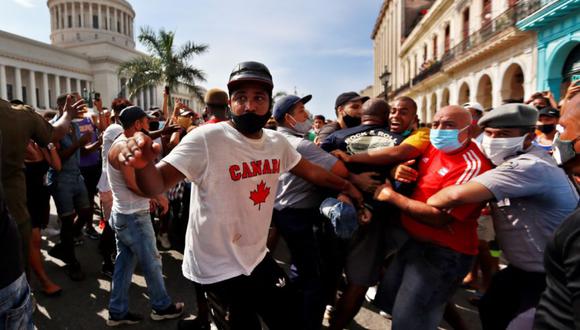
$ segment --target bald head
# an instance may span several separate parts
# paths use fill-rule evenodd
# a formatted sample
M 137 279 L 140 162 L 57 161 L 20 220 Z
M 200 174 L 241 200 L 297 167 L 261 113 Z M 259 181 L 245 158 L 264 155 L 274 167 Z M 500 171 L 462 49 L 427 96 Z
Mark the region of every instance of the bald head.
M 464 108 L 460 106 L 456 105 L 450 105 L 444 107 L 437 112 L 434 117 L 433 122 L 433 128 L 444 129 L 452 129 L 454 128 L 461 129 L 470 125 L 472 121 L 471 113 Z

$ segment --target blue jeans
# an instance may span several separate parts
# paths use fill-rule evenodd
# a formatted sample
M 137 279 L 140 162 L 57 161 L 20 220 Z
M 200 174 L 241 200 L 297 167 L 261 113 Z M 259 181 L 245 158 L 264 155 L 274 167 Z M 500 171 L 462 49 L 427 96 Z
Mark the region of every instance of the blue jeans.
M 123 214 L 112 212 L 109 222 L 116 235 L 117 253 L 112 283 L 111 297 L 109 304 L 109 316 L 116 318 L 124 317 L 128 311 L 129 288 L 137 260 L 140 265 L 146 281 L 151 304 L 154 310 L 163 310 L 171 305 L 171 299 L 166 291 L 162 271 L 161 257 L 157 249 L 155 235 L 148 211 L 143 211 L 133 214 Z
M 464 277 L 471 268 L 475 256 L 463 254 L 440 246 L 409 239 L 396 256 L 392 263 L 387 269 L 379 287 L 375 303 L 383 310 L 392 315 L 392 329 L 423 329 L 428 330 L 437 328 L 441 321 L 446 304 L 455 292 Z
M 30 294 L 30 289 L 24 272 L 19 278 L 4 288 L 0 289 L 0 330 L 27 329 L 34 329 L 32 316 L 33 312 L 32 300 Z

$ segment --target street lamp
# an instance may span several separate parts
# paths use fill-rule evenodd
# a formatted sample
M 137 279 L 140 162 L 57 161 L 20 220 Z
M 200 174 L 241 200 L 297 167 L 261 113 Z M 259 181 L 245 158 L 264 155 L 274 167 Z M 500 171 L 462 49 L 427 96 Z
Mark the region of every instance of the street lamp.
M 385 66 L 383 72 L 379 77 L 380 80 L 384 90 L 384 96 L 385 100 L 388 100 L 388 90 L 390 85 L 391 71 L 390 73 L 387 66 Z

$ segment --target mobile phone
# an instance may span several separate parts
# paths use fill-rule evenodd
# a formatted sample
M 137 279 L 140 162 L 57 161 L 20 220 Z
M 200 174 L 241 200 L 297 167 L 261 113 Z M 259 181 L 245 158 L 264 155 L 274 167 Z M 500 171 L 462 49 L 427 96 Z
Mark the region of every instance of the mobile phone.
M 169 86 L 165 86 L 164 91 L 166 95 L 169 95 Z
M 571 76 L 571 83 L 575 83 L 576 81 L 580 80 L 580 74 L 575 74 Z

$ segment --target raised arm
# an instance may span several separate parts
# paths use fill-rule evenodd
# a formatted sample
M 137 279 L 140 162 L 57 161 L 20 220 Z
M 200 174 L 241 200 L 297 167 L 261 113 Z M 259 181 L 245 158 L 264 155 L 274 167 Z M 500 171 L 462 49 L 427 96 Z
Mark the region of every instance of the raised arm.
M 71 122 L 78 114 L 83 112 L 86 106 L 83 99 L 81 99 L 73 103 L 73 99 L 71 95 L 67 95 L 66 101 L 62 115 L 53 125 L 54 128 L 52 138 L 52 142 L 56 143 L 62 139 L 66 135 L 69 130 Z
M 437 208 L 449 208 L 469 203 L 473 203 L 487 201 L 493 199 L 494 197 L 493 193 L 483 185 L 475 181 L 471 181 L 465 184 L 449 186 L 441 190 L 432 196 L 427 200 L 427 204 Z

